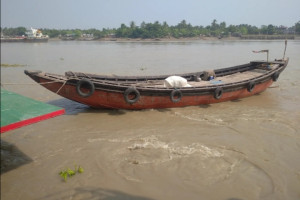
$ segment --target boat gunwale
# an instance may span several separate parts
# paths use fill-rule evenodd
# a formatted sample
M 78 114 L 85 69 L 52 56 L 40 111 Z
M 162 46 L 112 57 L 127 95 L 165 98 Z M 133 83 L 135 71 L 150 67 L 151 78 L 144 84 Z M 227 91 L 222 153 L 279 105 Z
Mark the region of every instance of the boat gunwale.
M 149 86 L 143 86 L 133 85 L 140 82 L 134 82 L 128 83 L 124 82 L 112 81 L 93 79 L 89 79 L 95 85 L 95 89 L 104 91 L 111 92 L 123 93 L 127 88 L 131 87 L 135 88 L 143 95 L 149 96 L 154 95 L 164 95 L 168 94 L 175 89 L 180 90 L 183 94 L 187 96 L 198 95 L 202 95 L 207 94 L 213 92 L 216 88 L 221 87 L 224 92 L 228 92 L 238 90 L 246 87 L 252 81 L 258 84 L 265 82 L 271 79 L 273 74 L 277 72 L 281 73 L 288 64 L 288 60 L 271 62 L 257 61 L 253 61 L 247 64 L 232 67 L 217 69 L 218 73 L 228 70 L 237 68 L 241 66 L 251 66 L 256 64 L 254 63 L 272 64 L 274 63 L 279 65 L 278 67 L 269 71 L 259 76 L 245 80 L 235 82 L 231 83 L 223 83 L 210 85 L 175 88 L 169 88 Z M 72 85 L 76 87 L 78 81 L 84 78 L 74 77 L 69 77 L 67 76 L 48 73 L 42 73 L 35 73 L 34 76 L 55 82 L 58 82 L 62 84 L 67 84 Z M 196 73 L 187 73 L 192 75 Z
M 110 81 L 115 81 L 113 82 L 119 81 L 123 81 L 130 82 L 127 80 L 131 80 L 134 82 L 140 81 L 157 80 L 163 80 L 168 77 L 171 76 L 170 74 L 166 75 L 161 75 L 141 76 L 129 76 L 109 75 L 94 74 L 79 72 L 68 71 L 64 73 L 66 77 L 75 77 L 92 79 Z M 279 65 L 285 64 L 286 61 L 283 61 L 277 60 L 269 62 L 260 60 L 256 60 L 258 61 L 252 61 L 248 63 L 229 67 L 217 69 L 214 70 L 217 76 L 225 76 L 226 74 L 224 75 L 225 72 L 230 73 L 228 74 L 233 73 L 231 69 L 240 69 L 238 70 L 234 70 L 238 72 L 241 71 L 248 71 L 250 66 L 260 63 L 271 64 L 281 64 Z M 173 74 L 171 75 L 185 77 L 189 77 L 197 75 L 200 75 L 206 70 L 198 72 L 193 72 L 177 74 Z M 241 69 L 244 68 L 246 69 Z

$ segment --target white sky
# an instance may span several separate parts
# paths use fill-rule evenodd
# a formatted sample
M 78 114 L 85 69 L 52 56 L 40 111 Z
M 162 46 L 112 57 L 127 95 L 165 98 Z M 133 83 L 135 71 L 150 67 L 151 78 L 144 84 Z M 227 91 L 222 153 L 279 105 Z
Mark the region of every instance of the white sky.
M 175 25 L 184 19 L 194 26 L 199 25 L 208 26 L 215 18 L 218 23 L 225 21 L 227 26 L 231 24 L 235 25 L 246 24 L 257 26 L 273 24 L 277 26 L 282 25 L 290 27 L 300 20 L 300 0 L 210 0 L 206 1 L 202 0 L 1 0 L 1 27 L 17 27 L 19 26 L 41 28 L 72 29 L 78 28 L 83 29 L 94 28 L 98 29 L 107 28 L 119 28 L 122 22 L 128 26 L 132 20 L 139 26 L 143 21 L 147 23 L 158 21 L 162 24 L 165 20 L 169 25 Z

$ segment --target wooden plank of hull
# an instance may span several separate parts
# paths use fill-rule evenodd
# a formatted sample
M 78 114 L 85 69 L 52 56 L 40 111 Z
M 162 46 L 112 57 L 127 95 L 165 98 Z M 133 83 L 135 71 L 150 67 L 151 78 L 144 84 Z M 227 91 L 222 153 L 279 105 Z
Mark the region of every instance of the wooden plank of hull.
M 59 82 L 48 84 L 43 84 L 44 87 L 50 90 L 55 93 L 59 90 L 58 94 L 64 97 L 80 103 L 82 103 L 95 108 L 125 109 L 148 109 L 180 107 L 191 106 L 195 106 L 203 104 L 208 104 L 234 100 L 242 98 L 251 96 L 255 94 L 263 92 L 266 88 L 267 89 L 273 82 L 272 78 L 264 82 L 256 84 L 252 92 L 248 92 L 246 88 L 242 88 L 237 90 L 231 91 L 224 91 L 222 97 L 219 99 L 215 99 L 213 94 L 198 95 L 186 96 L 183 95 L 180 101 L 176 103 L 172 102 L 169 95 L 161 96 L 163 95 L 141 95 L 139 100 L 136 103 L 130 104 L 125 101 L 123 94 L 123 92 L 110 92 L 102 90 L 96 89 L 93 95 L 85 98 L 78 95 L 75 85 L 67 84 L 62 87 L 63 83 Z M 50 80 L 41 78 L 38 82 L 43 83 L 47 82 Z

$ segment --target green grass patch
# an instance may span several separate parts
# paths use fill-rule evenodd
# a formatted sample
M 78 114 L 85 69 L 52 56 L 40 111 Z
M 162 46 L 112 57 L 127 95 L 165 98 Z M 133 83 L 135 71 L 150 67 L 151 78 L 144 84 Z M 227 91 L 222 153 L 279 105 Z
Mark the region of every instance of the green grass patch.
M 78 173 L 83 173 L 84 171 L 84 169 L 80 166 L 77 167 L 76 165 L 74 170 L 73 170 L 69 168 L 65 170 L 61 170 L 63 171 L 59 172 L 59 175 L 65 180 L 63 181 L 67 181 L 67 177 L 68 178 L 72 177 Z

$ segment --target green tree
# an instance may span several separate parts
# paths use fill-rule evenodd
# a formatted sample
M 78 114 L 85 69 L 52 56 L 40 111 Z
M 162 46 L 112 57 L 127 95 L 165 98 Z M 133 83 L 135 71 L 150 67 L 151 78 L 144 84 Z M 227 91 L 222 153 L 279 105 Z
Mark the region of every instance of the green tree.
M 166 36 L 170 36 L 169 24 L 168 26 L 167 22 L 163 22 L 162 29 L 162 35 Z
M 211 24 L 211 30 L 213 31 L 217 31 L 215 30 L 219 29 L 219 24 L 217 24 L 217 20 L 215 18 Z
M 267 34 L 272 35 L 275 33 L 275 26 L 274 26 L 270 24 L 269 26 L 268 24 L 267 30 Z
M 225 22 L 221 22 L 220 24 L 220 28 L 221 30 L 225 30 L 226 28 L 226 23 Z
M 131 21 L 130 26 L 131 30 L 132 29 L 136 28 L 135 22 L 133 21 Z
M 116 36 L 118 37 L 122 37 L 120 38 L 124 37 L 128 37 L 129 35 L 129 31 L 128 27 L 124 24 L 121 24 L 121 27 L 116 30 Z
M 264 34 L 268 34 L 268 27 L 266 25 L 262 25 L 260 31 L 260 33 Z
M 25 35 L 26 29 L 25 27 L 18 27 L 16 28 L 6 28 L 2 29 L 3 34 L 6 36 L 20 36 Z
M 143 21 L 140 26 L 140 28 L 144 29 L 146 27 L 146 23 Z
M 248 34 L 259 34 L 259 29 L 255 26 L 253 26 L 249 25 L 248 28 Z
M 47 35 L 51 38 L 58 37 L 60 35 L 60 31 L 55 29 L 41 29 L 42 33 L 45 35 Z

